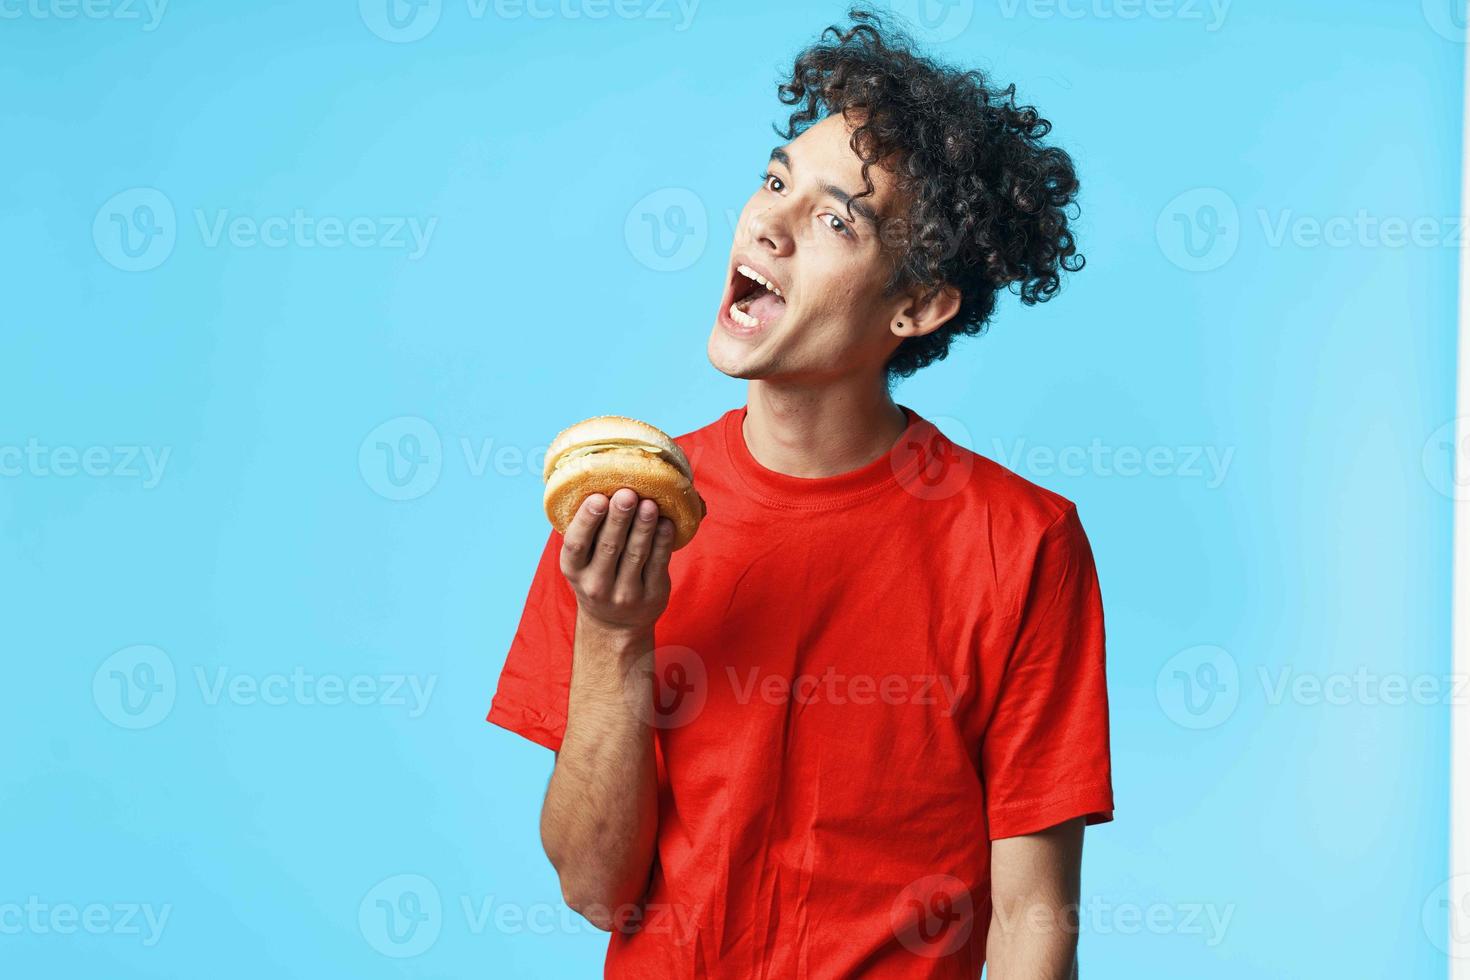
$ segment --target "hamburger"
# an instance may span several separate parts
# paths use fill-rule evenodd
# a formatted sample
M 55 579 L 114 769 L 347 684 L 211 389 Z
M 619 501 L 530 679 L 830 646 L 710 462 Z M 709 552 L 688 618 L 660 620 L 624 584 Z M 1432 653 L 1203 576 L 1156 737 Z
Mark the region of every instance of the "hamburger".
M 669 518 L 674 526 L 673 551 L 690 543 L 706 513 L 705 503 L 693 485 L 692 467 L 681 448 L 666 433 L 640 420 L 619 416 L 598 416 L 581 421 L 557 433 L 547 451 L 543 477 L 545 483 L 544 508 L 556 531 L 563 533 L 586 497 L 596 492 L 609 496 L 624 486 L 657 503 L 660 515 Z

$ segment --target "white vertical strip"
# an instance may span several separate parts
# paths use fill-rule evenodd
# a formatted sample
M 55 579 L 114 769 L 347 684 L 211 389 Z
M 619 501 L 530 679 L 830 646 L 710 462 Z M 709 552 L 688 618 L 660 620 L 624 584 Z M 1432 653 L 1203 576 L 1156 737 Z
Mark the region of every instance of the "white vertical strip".
M 1457 491 L 1470 481 L 1470 454 L 1462 450 L 1470 439 L 1470 243 L 1460 247 L 1457 398 L 1457 418 L 1452 458 L 1455 469 L 1453 486 L 1452 665 L 1456 677 L 1470 676 L 1470 497 Z M 1451 699 L 1451 735 L 1450 754 L 1451 776 L 1450 850 L 1449 927 L 1449 980 L 1470 980 L 1470 931 L 1465 928 L 1470 910 L 1457 905 L 1470 897 L 1461 875 L 1470 875 L 1470 706 L 1461 699 Z M 1470 228 L 1470 47 L 1466 47 L 1462 144 L 1461 229 Z

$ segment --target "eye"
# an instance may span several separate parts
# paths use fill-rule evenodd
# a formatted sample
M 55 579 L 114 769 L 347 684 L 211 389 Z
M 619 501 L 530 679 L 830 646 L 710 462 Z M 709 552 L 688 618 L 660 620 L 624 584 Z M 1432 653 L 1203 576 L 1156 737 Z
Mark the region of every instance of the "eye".
M 778 193 L 785 186 L 780 177 L 769 172 L 764 172 L 759 175 L 766 189 L 772 190 Z M 771 186 L 773 180 L 777 186 Z
M 839 234 L 851 237 L 850 226 L 841 218 L 833 214 L 829 213 L 822 216 L 830 222 L 828 227 Z

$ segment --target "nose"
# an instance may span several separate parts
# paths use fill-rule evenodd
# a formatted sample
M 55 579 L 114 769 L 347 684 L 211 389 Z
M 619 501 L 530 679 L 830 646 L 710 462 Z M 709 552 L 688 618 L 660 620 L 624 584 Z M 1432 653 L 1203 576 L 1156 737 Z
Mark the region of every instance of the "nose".
M 778 257 L 790 255 L 794 248 L 795 239 L 791 229 L 791 219 L 785 201 L 779 201 L 765 208 L 755 211 L 750 218 L 749 227 L 752 239 L 761 250 Z

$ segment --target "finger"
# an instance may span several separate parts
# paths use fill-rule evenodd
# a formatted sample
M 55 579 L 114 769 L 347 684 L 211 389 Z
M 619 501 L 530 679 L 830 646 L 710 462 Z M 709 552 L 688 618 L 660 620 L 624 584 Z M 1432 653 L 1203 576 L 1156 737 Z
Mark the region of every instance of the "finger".
M 616 590 L 629 596 L 641 596 L 643 592 L 643 570 L 650 556 L 658 514 L 657 503 L 650 499 L 644 499 L 639 502 L 628 538 L 618 566 Z
M 634 491 L 625 487 L 617 490 L 612 496 L 607 514 L 598 532 L 596 544 L 587 567 L 589 572 L 598 581 L 610 586 L 614 582 L 617 564 L 627 538 L 627 533 L 638 498 Z
M 659 518 L 649 558 L 643 571 L 643 577 L 645 588 L 657 591 L 665 589 L 669 586 L 668 567 L 675 535 L 673 522 L 667 518 Z
M 608 497 L 599 493 L 594 493 L 585 498 L 565 530 L 561 558 L 561 569 L 564 574 L 571 574 L 585 568 L 593 553 L 597 532 L 602 523 L 608 507 Z

